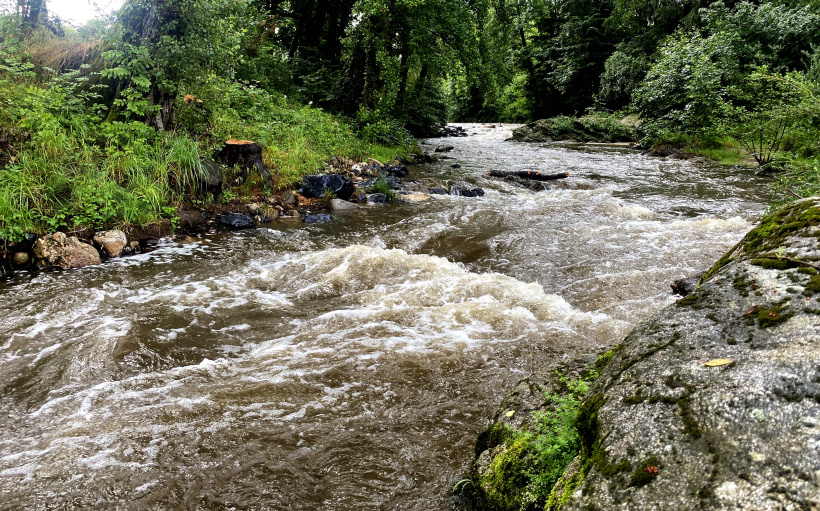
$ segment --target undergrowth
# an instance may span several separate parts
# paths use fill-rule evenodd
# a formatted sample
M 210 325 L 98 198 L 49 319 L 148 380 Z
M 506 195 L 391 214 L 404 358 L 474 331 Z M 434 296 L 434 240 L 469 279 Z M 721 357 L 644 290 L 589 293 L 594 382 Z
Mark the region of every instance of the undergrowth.
M 202 170 L 201 159 L 210 157 L 230 138 L 253 140 L 263 145 L 263 159 L 274 177 L 274 187 L 284 189 L 299 181 L 305 174 L 321 172 L 330 158 L 337 156 L 358 159 L 374 156 L 383 160 L 406 155 L 417 149 L 405 138 L 402 146 L 388 146 L 359 138 L 351 127 L 323 110 L 290 102 L 284 95 L 209 74 L 183 86 L 184 93 L 175 99 L 176 122 L 173 129 L 159 132 L 141 120 L 110 116 L 104 104 L 110 88 L 101 74 L 82 62 L 92 55 L 100 41 L 74 34 L 68 42 L 55 42 L 52 36 L 40 32 L 27 36 L 8 23 L 0 26 L 0 180 L 0 246 L 23 239 L 28 232 L 40 234 L 61 230 L 72 231 L 132 224 L 143 224 L 175 215 L 174 208 L 196 198 L 192 195 Z M 60 71 L 73 64 L 80 69 Z M 52 63 L 57 69 L 46 67 L 41 63 Z

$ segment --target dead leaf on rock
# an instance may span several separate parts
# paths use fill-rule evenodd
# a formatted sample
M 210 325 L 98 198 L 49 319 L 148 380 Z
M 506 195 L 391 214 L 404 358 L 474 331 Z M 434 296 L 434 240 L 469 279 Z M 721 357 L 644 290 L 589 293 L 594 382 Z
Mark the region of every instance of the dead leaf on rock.
M 733 363 L 732 359 L 725 358 L 723 359 L 715 359 L 705 362 L 703 362 L 704 365 L 708 367 L 716 367 L 728 365 Z
M 744 312 L 743 316 L 746 316 L 753 313 L 757 310 L 758 306 L 756 305 L 754 305 Z

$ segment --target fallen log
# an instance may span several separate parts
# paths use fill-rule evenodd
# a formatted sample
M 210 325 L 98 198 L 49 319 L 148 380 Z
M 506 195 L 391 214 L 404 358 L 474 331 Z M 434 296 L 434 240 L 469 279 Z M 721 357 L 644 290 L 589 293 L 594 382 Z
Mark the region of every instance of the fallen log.
M 556 174 L 545 174 L 535 171 L 503 171 L 491 170 L 488 176 L 501 178 L 512 177 L 537 181 L 549 181 L 567 178 L 569 175 L 568 171 Z

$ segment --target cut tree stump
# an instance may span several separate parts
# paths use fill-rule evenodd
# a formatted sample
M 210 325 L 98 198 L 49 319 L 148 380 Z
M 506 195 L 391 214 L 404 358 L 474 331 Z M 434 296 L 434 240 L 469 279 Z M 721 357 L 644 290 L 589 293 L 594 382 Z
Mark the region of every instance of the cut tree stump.
M 511 177 L 515 177 L 523 179 L 538 181 L 549 181 L 567 178 L 569 175 L 568 171 L 556 174 L 545 174 L 535 171 L 503 171 L 491 170 L 488 176 L 502 178 Z
M 266 186 L 273 190 L 273 185 L 272 178 L 265 165 L 262 158 L 262 146 L 255 142 L 246 140 L 228 139 L 223 147 L 216 156 L 216 159 L 229 167 L 238 166 L 242 171 L 238 184 L 242 183 L 247 179 L 248 173 L 254 169 L 258 170 L 263 177 Z

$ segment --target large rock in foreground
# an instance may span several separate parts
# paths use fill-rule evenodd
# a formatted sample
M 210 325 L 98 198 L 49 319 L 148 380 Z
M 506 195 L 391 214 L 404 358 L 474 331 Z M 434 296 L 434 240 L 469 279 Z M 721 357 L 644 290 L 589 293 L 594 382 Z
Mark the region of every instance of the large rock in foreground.
M 68 237 L 61 231 L 54 234 L 46 236 L 37 240 L 34 247 L 35 256 L 40 267 L 80 268 L 91 265 L 101 264 L 100 256 L 96 249 L 90 245 L 82 242 L 77 237 Z
M 638 326 L 615 351 L 581 402 L 575 425 L 580 436 L 581 451 L 553 488 L 548 500 L 535 503 L 533 509 L 564 510 L 807 510 L 820 509 L 820 257 L 820 198 L 798 202 L 767 217 L 707 273 L 693 293 Z

